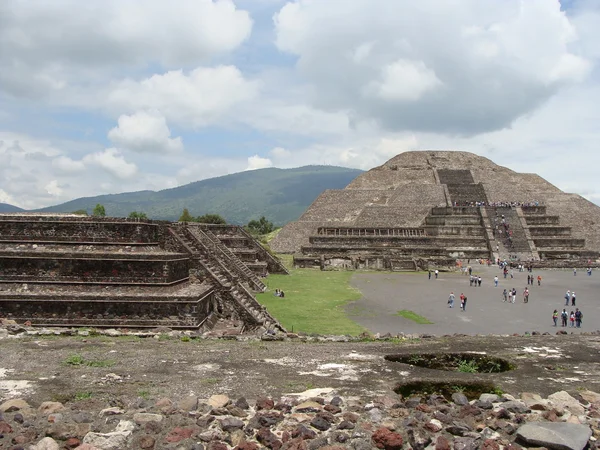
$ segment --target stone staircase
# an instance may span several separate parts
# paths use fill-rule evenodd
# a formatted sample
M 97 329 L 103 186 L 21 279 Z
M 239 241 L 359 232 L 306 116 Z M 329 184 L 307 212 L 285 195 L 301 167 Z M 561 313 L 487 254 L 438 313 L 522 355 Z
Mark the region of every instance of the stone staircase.
M 264 292 L 266 289 L 266 285 L 260 280 L 256 274 L 252 271 L 226 246 L 220 241 L 218 237 L 211 232 L 208 228 L 203 229 L 195 226 L 188 226 L 188 230 L 201 242 L 209 249 L 220 256 L 220 259 L 225 260 L 229 262 L 229 266 L 235 271 L 240 278 L 249 284 L 252 289 L 258 292 Z
M 255 297 L 241 281 L 238 275 L 233 273 L 226 268 L 213 251 L 209 250 L 199 238 L 198 233 L 194 233 L 188 226 L 180 224 L 169 228 L 171 234 L 191 255 L 192 259 L 197 260 L 209 275 L 220 287 L 222 292 L 237 305 L 236 312 L 242 316 L 246 316 L 246 322 L 254 323 L 267 329 L 274 328 L 284 331 L 286 330 L 269 314 L 263 306 L 259 304 Z
M 486 211 L 495 233 L 495 241 L 499 246 L 498 257 L 503 260 L 513 260 L 528 261 L 532 259 L 538 259 L 527 231 L 524 227 L 520 216 L 516 207 L 507 207 L 485 207 Z M 502 224 L 502 216 L 509 225 L 509 230 L 513 232 L 509 239 Z

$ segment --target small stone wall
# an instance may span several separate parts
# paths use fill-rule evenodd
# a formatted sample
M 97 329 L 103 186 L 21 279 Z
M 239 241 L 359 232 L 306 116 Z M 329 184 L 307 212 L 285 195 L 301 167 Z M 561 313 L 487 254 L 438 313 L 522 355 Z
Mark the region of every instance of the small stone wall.
M 48 259 L 20 257 L 2 257 L 0 261 L 1 280 L 8 281 L 41 281 L 48 282 L 75 281 L 95 283 L 115 282 L 124 284 L 129 283 L 170 283 L 180 281 L 188 278 L 189 268 L 189 258 L 166 260 L 139 260 L 96 259 L 56 258 Z
M 154 243 L 160 240 L 158 224 L 123 222 L 93 222 L 89 220 L 80 222 L 52 220 L 38 221 L 10 220 L 0 220 L 0 241 L 46 241 L 59 242 L 63 241 L 78 242 L 120 242 L 143 243 Z

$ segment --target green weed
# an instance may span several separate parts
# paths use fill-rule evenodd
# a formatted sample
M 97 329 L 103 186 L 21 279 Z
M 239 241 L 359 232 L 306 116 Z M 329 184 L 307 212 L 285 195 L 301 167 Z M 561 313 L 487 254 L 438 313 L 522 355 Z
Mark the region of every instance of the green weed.
M 430 321 L 426 318 L 415 313 L 415 312 L 408 310 L 400 310 L 394 315 L 398 316 L 411 320 L 418 324 L 432 324 L 434 323 Z

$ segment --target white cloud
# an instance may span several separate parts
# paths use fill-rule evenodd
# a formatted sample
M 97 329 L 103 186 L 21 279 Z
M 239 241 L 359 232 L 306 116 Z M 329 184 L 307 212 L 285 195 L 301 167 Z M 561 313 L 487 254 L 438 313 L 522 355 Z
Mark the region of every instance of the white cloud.
M 166 120 L 157 110 L 150 111 L 139 111 L 132 115 L 123 115 L 118 118 L 118 126 L 110 130 L 107 137 L 118 147 L 142 153 L 169 153 L 183 151 L 183 145 L 180 137 L 171 138 L 171 133 L 167 125 Z
M 63 190 L 60 186 L 58 181 L 56 180 L 52 180 L 45 186 L 46 192 L 50 195 L 55 197 L 59 197 L 63 194 Z
M 370 82 L 364 91 L 364 95 L 369 95 L 374 94 L 384 100 L 395 101 L 415 101 L 420 99 L 424 94 L 442 84 L 433 71 L 427 68 L 422 61 L 411 61 L 400 59 L 382 68 L 381 80 Z
M 117 111 L 157 110 L 169 120 L 176 123 L 194 127 L 205 126 L 213 122 L 237 104 L 255 97 L 258 91 L 258 83 L 251 81 L 247 81 L 235 66 L 218 66 L 213 68 L 198 67 L 187 74 L 181 70 L 171 71 L 161 75 L 154 75 L 141 81 L 127 80 L 118 83 L 110 88 L 106 102 L 110 110 Z
M 67 156 L 62 155 L 52 160 L 52 166 L 64 175 L 73 174 L 78 174 L 85 170 L 85 164 L 81 161 L 76 161 Z
M 58 0 L 34 3 L 15 0 L 0 1 L 0 85 L 2 89 L 16 95 L 36 96 L 47 91 L 63 89 L 68 83 L 81 84 L 83 79 L 92 82 L 108 73 L 121 71 L 124 67 L 145 67 L 153 63 L 168 68 L 196 65 L 201 61 L 233 50 L 249 37 L 252 27 L 252 21 L 248 13 L 237 9 L 232 0 L 177 0 L 166 2 L 159 0 L 104 0 L 100 1 Z
M 272 167 L 273 165 L 272 161 L 268 158 L 263 158 L 257 155 L 252 156 L 248 157 L 248 165 L 246 169 L 247 170 L 252 170 L 265 168 Z
M 10 204 L 14 206 L 17 206 L 15 201 L 12 196 L 2 189 L 0 189 L 0 203 L 5 203 Z
M 270 153 L 274 158 L 279 159 L 283 159 L 287 158 L 291 156 L 291 152 L 281 147 L 274 147 L 270 152 Z
M 97 152 L 92 154 L 87 155 L 82 159 L 86 163 L 96 165 L 118 178 L 124 180 L 130 179 L 137 174 L 137 166 L 133 163 L 128 163 L 117 148 L 108 148 L 101 152 Z
M 565 86 L 585 80 L 591 69 L 588 53 L 581 51 L 576 28 L 563 11 L 558 0 L 466 0 L 459 2 L 440 2 L 436 0 L 422 0 L 418 2 L 378 2 L 375 9 L 371 0 L 345 1 L 342 21 L 338 2 L 299 0 L 287 4 L 275 15 L 276 43 L 279 49 L 297 56 L 297 70 L 310 86 L 308 99 L 313 106 L 329 112 L 348 112 L 359 121 L 374 120 L 389 131 L 418 130 L 446 133 L 475 134 L 506 127 L 519 117 L 534 110 Z

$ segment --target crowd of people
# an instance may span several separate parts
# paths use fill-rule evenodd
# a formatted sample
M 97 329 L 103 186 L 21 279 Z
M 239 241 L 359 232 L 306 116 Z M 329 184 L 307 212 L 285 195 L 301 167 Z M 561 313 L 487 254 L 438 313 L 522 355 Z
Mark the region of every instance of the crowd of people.
M 558 320 L 561 319 L 561 327 L 566 327 L 581 328 L 583 321 L 583 312 L 576 306 L 577 296 L 575 291 L 567 290 L 564 296 L 565 302 L 565 306 L 570 306 L 575 309 L 568 312 L 565 307 L 560 313 L 558 309 L 554 310 L 552 317 L 554 326 L 558 326 Z M 504 278 L 507 279 L 510 274 L 511 280 L 515 278 L 514 268 L 519 272 L 528 272 L 527 277 L 527 285 L 522 292 L 522 302 L 526 304 L 529 303 L 531 292 L 529 287 L 534 285 L 537 280 L 537 287 L 542 287 L 542 276 L 539 274 L 533 274 L 533 269 L 531 265 L 521 264 L 511 267 L 507 261 L 500 261 L 499 258 L 496 262 Z M 469 277 L 469 287 L 481 287 L 483 282 L 482 276 L 474 273 L 471 264 L 463 268 L 462 263 L 456 263 L 462 272 Z M 509 288 L 503 288 L 501 295 L 501 300 L 505 303 L 515 304 L 517 299 L 518 291 L 514 286 Z M 463 291 L 458 297 L 460 301 L 460 311 L 466 311 L 467 297 Z M 456 300 L 456 296 L 452 290 L 449 295 L 447 300 L 448 308 L 453 308 Z M 494 287 L 499 287 L 500 281 L 500 277 L 496 274 L 493 279 Z M 482 265 L 487 265 L 491 262 L 487 260 L 477 260 Z M 592 273 L 592 267 L 587 267 L 586 272 L 590 277 Z M 436 278 L 438 278 L 438 270 L 435 271 Z M 574 276 L 576 276 L 576 269 L 573 269 Z M 428 275 L 431 279 L 431 270 Z
M 471 202 L 453 202 L 455 207 L 467 206 L 474 207 L 524 207 L 535 207 L 540 206 L 539 201 L 519 202 L 521 201 L 513 202 L 497 202 L 473 201 Z

